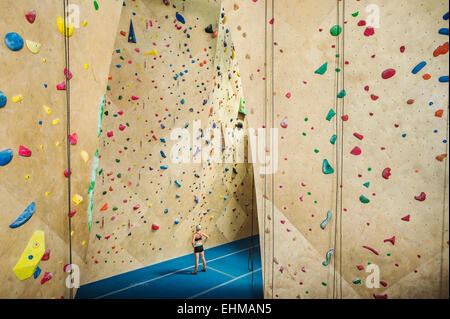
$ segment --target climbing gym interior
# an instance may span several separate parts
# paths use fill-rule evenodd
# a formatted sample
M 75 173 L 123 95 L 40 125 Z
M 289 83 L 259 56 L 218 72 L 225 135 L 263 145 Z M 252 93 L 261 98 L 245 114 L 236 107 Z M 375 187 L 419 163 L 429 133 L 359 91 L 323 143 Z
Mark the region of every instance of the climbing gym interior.
M 449 129 L 449 0 L 0 0 L 0 197 L 2 205 L 0 224 L 0 299 L 449 299 L 448 133 Z

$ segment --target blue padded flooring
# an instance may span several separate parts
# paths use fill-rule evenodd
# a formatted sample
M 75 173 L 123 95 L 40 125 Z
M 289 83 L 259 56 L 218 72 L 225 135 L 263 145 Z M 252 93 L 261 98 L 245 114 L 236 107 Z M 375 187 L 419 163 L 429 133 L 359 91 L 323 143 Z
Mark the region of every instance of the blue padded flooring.
M 191 274 L 195 262 L 193 253 L 135 270 L 84 285 L 79 288 L 76 295 L 75 299 L 152 299 L 196 299 L 244 299 L 263 298 L 261 261 L 259 245 L 259 236 L 257 235 L 204 250 L 207 266 L 207 272 L 201 272 L 202 267 L 201 258 L 199 258 L 199 272 L 195 275 Z M 253 246 L 249 260 L 249 253 L 253 241 Z M 251 266 L 253 259 L 253 273 Z

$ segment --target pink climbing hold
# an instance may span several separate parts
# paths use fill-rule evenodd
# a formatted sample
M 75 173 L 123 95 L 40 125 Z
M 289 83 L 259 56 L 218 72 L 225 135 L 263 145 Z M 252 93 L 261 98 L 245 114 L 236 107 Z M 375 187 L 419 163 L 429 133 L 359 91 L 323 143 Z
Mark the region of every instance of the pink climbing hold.
M 42 279 L 41 280 L 41 284 L 43 284 L 48 281 L 52 278 L 53 278 L 53 276 L 51 272 L 45 272 L 45 273 Z
M 49 260 L 50 256 L 50 250 L 48 249 L 46 250 L 45 251 L 45 252 L 42 258 L 40 259 L 44 261 Z
M 64 75 L 66 76 L 67 80 L 68 80 L 70 81 L 73 76 L 71 72 L 66 69 L 64 69 Z
M 387 69 L 383 71 L 381 75 L 383 79 L 388 79 L 395 75 L 396 71 L 394 69 L 390 68 L 391 69 Z
M 352 134 L 354 135 L 354 136 L 360 140 L 363 140 L 364 136 L 356 132 Z
M 107 131 L 107 137 L 112 137 L 114 135 L 113 131 L 109 131 L 108 133 Z
M 364 33 L 364 35 L 368 37 L 374 35 L 375 32 L 373 31 L 375 31 L 373 27 L 368 26 L 365 30 Z
M 122 131 L 127 127 L 124 125 L 120 124 L 119 126 L 119 130 Z
M 414 196 L 414 200 L 415 199 L 418 201 L 424 201 L 426 198 L 426 194 L 423 192 L 421 192 L 418 196 Z
M 291 96 L 291 92 L 287 92 L 289 93 L 286 93 L 286 98 L 290 98 Z
M 68 217 L 73 217 L 76 213 L 77 211 L 75 210 L 71 210 L 68 215 L 70 216 Z
M 364 266 L 360 265 L 355 266 L 357 267 L 357 269 L 361 271 L 362 270 L 364 270 Z
M 400 219 L 404 221 L 408 221 L 409 223 L 410 219 L 410 215 L 408 213 L 408 215 Z
M 360 155 L 362 152 L 360 148 L 356 146 L 355 146 L 350 153 L 353 155 Z
M 385 239 L 384 242 L 391 242 L 393 246 L 394 244 L 395 246 L 395 236 L 394 236 L 391 238 Z
M 360 26 L 365 26 L 366 25 L 366 21 L 365 20 L 362 20 L 358 21 L 357 25 Z
M 65 82 L 62 82 L 56 85 L 57 90 L 66 90 L 66 86 Z
M 138 204 L 132 208 L 134 209 L 132 210 L 138 210 L 140 207 L 140 205 Z
M 280 126 L 283 128 L 287 128 L 288 126 L 287 116 L 286 118 L 285 116 L 283 120 L 280 124 Z
M 387 180 L 387 178 L 388 180 L 391 174 L 391 169 L 389 168 L 385 168 L 382 173 L 382 177 Z
M 71 268 L 70 264 L 65 264 L 63 267 L 63 271 L 66 272 L 68 272 L 72 269 Z
M 160 227 L 156 224 L 152 224 L 152 229 L 154 230 L 158 230 L 159 228 Z
M 69 135 L 70 144 L 72 145 L 76 145 L 77 143 L 78 137 L 77 133 L 72 133 L 74 134 Z
M 30 157 L 32 153 L 31 150 L 30 150 L 25 147 L 21 145 L 20 144 L 18 153 L 20 156 L 29 157 Z
M 134 101 L 139 99 L 139 97 L 133 96 L 130 98 Z

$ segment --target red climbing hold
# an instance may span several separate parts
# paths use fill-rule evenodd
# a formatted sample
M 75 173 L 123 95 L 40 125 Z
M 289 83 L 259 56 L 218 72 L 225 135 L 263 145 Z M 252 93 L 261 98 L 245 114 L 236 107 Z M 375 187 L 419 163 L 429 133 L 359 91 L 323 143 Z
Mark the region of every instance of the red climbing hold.
M 291 92 L 287 92 L 289 93 L 286 93 L 286 98 L 290 98 L 291 96 Z
M 391 242 L 393 246 L 394 244 L 395 246 L 395 236 L 394 236 L 391 238 L 385 239 L 384 242 Z
M 365 30 L 364 33 L 364 35 L 368 37 L 374 35 L 375 32 L 373 31 L 375 31 L 373 27 L 368 26 Z
M 29 12 L 25 15 L 25 16 L 29 23 L 32 24 L 34 23 L 36 16 L 36 12 L 37 11 L 33 10 Z
M 69 213 L 69 217 L 73 217 L 76 213 L 78 211 L 74 210 L 71 210 Z
M 404 53 L 405 49 L 405 46 L 401 46 L 400 48 L 400 52 L 403 53 Z
M 352 134 L 354 135 L 354 136 L 360 140 L 363 140 L 364 136 L 356 132 Z
M 389 179 L 389 178 L 391 174 L 391 169 L 389 168 L 385 168 L 382 173 L 382 177 L 385 179 Z
M 383 79 L 388 79 L 395 75 L 396 71 L 394 69 L 390 68 L 391 69 L 387 69 L 383 71 L 381 75 Z
M 368 246 L 362 246 L 362 247 L 367 249 L 373 252 L 374 254 L 379 255 L 378 251 Z
M 366 25 L 366 21 L 365 20 L 362 20 L 358 21 L 357 25 L 360 26 L 365 26 Z
M 32 153 L 31 150 L 30 150 L 25 147 L 21 145 L 20 144 L 18 153 L 20 156 L 29 157 L 30 157 Z
M 67 179 L 69 175 L 69 173 L 67 169 L 66 168 L 64 171 L 64 175 Z M 70 175 L 72 172 L 72 170 L 70 170 Z
M 63 82 L 56 85 L 57 90 L 66 90 L 66 86 L 65 82 Z
M 50 250 L 48 249 L 46 250 L 45 251 L 45 252 L 42 258 L 40 259 L 43 261 L 49 260 L 50 256 Z
M 120 124 L 119 126 L 119 130 L 122 131 L 127 127 L 124 125 Z
M 107 131 L 107 137 L 112 137 L 114 135 L 113 131 L 109 131 L 108 133 Z
M 424 201 L 426 198 L 426 194 L 423 192 L 421 192 L 420 195 L 416 196 L 414 196 L 414 200 L 415 199 L 418 201 Z
M 388 295 L 387 294 L 383 295 L 379 295 L 373 294 L 373 297 L 376 299 L 388 299 Z
M 41 280 L 41 284 L 43 284 L 51 279 L 53 276 L 51 272 L 45 272 L 45 273 L 42 279 Z
M 70 144 L 72 145 L 76 145 L 77 143 L 78 137 L 77 133 L 72 133 L 74 134 L 69 135 Z
M 400 219 L 404 221 L 408 221 L 409 223 L 410 219 L 410 215 L 408 213 L 408 215 Z
M 159 228 L 160 227 L 156 224 L 152 224 L 152 229 L 154 230 L 158 230 Z
M 378 99 L 379 97 L 373 94 L 370 95 L 372 96 L 370 96 L 373 101 L 374 99 L 374 101 Z
M 356 146 L 355 146 L 350 153 L 353 155 L 360 155 L 362 152 L 360 148 Z

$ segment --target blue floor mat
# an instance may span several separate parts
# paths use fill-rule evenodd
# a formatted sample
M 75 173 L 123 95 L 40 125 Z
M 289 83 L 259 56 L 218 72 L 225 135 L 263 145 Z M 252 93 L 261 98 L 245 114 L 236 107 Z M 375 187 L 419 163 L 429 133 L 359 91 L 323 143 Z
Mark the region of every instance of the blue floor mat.
M 146 299 L 150 298 L 179 299 L 197 298 L 204 299 L 220 299 L 231 298 L 244 299 L 263 298 L 261 260 L 259 246 L 259 236 L 254 236 L 204 250 L 207 264 L 207 272 L 198 271 L 197 276 L 190 273 L 194 267 L 194 254 L 189 254 L 136 270 L 111 277 L 84 285 L 79 288 L 76 295 L 75 299 L 89 299 L 93 298 L 100 299 Z M 203 267 L 200 260 L 199 270 Z M 251 266 L 253 260 L 253 273 Z

